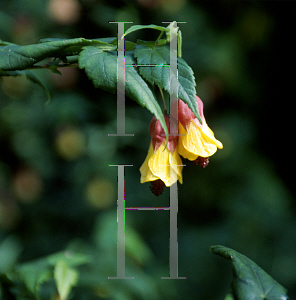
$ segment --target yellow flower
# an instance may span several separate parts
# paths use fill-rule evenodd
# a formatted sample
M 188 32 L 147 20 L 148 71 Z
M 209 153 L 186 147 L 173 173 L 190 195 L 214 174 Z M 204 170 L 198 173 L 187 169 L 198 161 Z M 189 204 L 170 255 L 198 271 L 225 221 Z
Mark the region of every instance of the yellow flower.
M 217 150 L 217 148 L 222 149 L 223 147 L 222 143 L 215 138 L 212 130 L 208 126 L 204 117 L 203 112 L 203 104 L 200 98 L 196 96 L 200 115 L 202 119 L 202 126 L 200 123 L 186 104 L 181 100 L 179 100 L 178 112 L 179 126 L 179 132 L 178 151 L 180 155 L 192 161 L 196 161 L 199 157 L 206 158 L 213 155 Z M 205 166 L 205 161 L 199 159 L 198 164 L 201 160 L 204 168 L 208 162 L 208 159 Z
M 169 140 L 166 148 L 166 137 L 163 129 L 160 124 L 159 120 L 154 117 L 150 124 L 150 134 L 152 138 L 149 148 L 147 156 L 144 162 L 140 168 L 141 176 L 140 182 L 142 183 L 151 181 L 152 186 L 151 191 L 156 195 L 161 194 L 164 186 L 168 187 L 175 183 L 178 179 L 181 184 L 182 182 L 182 161 L 177 151 L 175 151 L 177 146 L 177 136 L 169 136 Z M 169 124 L 169 116 L 164 116 L 168 127 Z
M 141 183 L 158 180 L 158 179 L 162 180 L 167 187 L 171 186 L 173 184 L 178 180 L 182 183 L 182 161 L 177 151 L 172 154 L 167 146 L 165 149 L 165 141 L 154 153 L 153 147 L 151 142 L 149 147 L 148 154 L 144 162 L 140 168 L 141 176 L 141 180 L 140 178 Z
M 179 154 L 204 168 L 209 164 L 209 156 L 211 156 L 216 152 L 218 148 L 223 149 L 222 143 L 215 138 L 213 132 L 208 126 L 203 114 L 203 104 L 200 98 L 196 96 L 198 109 L 202 120 L 202 125 L 198 120 L 186 104 L 181 100 L 174 99 L 178 102 L 178 124 L 176 120 L 171 120 L 171 124 L 169 124 L 169 116 L 164 115 L 165 120 L 168 128 L 172 127 L 170 131 L 175 133 L 168 136 L 168 143 L 166 146 L 166 138 L 164 130 L 161 125 L 159 120 L 154 117 L 150 123 L 149 129 L 151 137 L 151 141 L 146 159 L 140 168 L 141 176 L 140 183 L 151 182 L 151 189 L 154 194 L 158 195 L 162 193 L 164 186 L 169 187 L 178 181 L 182 184 L 182 161 Z

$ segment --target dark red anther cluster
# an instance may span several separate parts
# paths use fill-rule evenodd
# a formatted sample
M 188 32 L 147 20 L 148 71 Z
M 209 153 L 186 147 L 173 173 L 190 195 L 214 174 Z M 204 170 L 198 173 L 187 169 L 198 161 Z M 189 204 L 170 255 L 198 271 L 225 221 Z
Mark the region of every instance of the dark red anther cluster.
M 194 162 L 196 163 L 194 164 L 201 166 L 203 168 L 205 168 L 209 163 L 209 157 L 203 157 L 199 156 Z
M 158 179 L 159 180 L 151 181 L 150 191 L 151 190 L 154 195 L 158 196 L 162 194 L 163 192 L 164 186 L 165 188 L 165 184 L 162 180 Z

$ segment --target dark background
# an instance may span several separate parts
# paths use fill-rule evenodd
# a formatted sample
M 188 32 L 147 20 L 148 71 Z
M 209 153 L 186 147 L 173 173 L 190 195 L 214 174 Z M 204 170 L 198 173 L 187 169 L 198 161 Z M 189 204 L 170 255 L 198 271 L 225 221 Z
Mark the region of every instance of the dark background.
M 179 184 L 179 276 L 186 276 L 188 280 L 166 281 L 159 278 L 168 275 L 168 212 L 127 211 L 126 217 L 126 252 L 127 260 L 126 275 L 136 277 L 133 281 L 108 281 L 108 276 L 116 276 L 116 202 L 117 170 L 107 164 L 133 164 L 125 171 L 126 191 L 126 206 L 167 206 L 169 202 L 169 190 L 157 198 L 149 191 L 149 184 L 140 184 L 139 168 L 146 157 L 150 140 L 148 128 L 152 115 L 129 99 L 126 100 L 126 133 L 133 133 L 135 137 L 108 137 L 109 133 L 116 133 L 116 96 L 94 88 L 83 71 L 76 68 L 62 69 L 63 77 L 44 69 L 38 72 L 53 93 L 53 100 L 47 106 L 44 90 L 21 77 L 3 79 L 0 83 L 0 255 L 6 258 L 0 261 L 0 271 L 5 272 L 16 265 L 34 260 L 68 248 L 91 254 L 96 258 L 90 268 L 80 269 L 80 280 L 72 299 L 224 299 L 231 281 L 231 263 L 209 253 L 210 246 L 220 244 L 237 250 L 254 261 L 286 288 L 291 299 L 296 296 L 296 232 L 294 166 L 294 69 L 295 1 L 219 1 L 159 0 L 117 1 L 73 0 L 53 1 L 13 0 L 0 2 L 0 39 L 22 45 L 37 43 L 39 39 L 52 37 L 69 38 L 81 37 L 90 38 L 117 36 L 117 26 L 107 21 L 132 21 L 136 24 L 151 24 L 162 25 L 162 21 L 185 21 L 180 26 L 183 38 L 182 56 L 195 72 L 197 94 L 204 101 L 204 112 L 208 124 L 224 147 L 212 157 L 207 168 L 203 169 L 184 159 L 183 184 Z M 127 36 L 128 40 L 155 40 L 159 34 L 153 30 L 142 30 Z

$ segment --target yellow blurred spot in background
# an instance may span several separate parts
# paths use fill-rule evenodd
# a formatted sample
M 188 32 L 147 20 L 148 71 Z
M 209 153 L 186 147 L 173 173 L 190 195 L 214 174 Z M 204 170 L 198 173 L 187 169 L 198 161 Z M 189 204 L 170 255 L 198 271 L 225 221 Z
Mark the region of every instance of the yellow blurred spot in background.
M 83 132 L 78 129 L 69 127 L 68 127 L 59 131 L 58 133 L 55 141 L 56 149 L 59 155 L 63 158 L 67 160 L 74 160 L 78 158 L 84 153 L 86 141 L 85 137 L 83 133 Z
M 0 82 L 1 88 L 5 95 L 6 95 L 11 98 L 19 98 L 27 94 L 28 93 L 30 84 L 28 79 L 24 76 L 2 76 Z
M 108 288 L 104 286 L 101 286 L 97 287 L 94 291 L 94 292 L 98 297 L 103 298 L 110 298 L 110 292 Z
M 85 196 L 88 203 L 92 206 L 97 209 L 106 209 L 112 206 L 116 201 L 116 187 L 109 181 L 105 179 L 95 178 L 94 178 L 87 184 L 85 192 Z

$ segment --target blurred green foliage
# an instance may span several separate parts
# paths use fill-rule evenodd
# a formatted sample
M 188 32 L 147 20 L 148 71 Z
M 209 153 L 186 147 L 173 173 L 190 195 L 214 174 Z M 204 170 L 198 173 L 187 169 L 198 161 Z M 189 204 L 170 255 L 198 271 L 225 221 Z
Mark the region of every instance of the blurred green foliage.
M 63 76 L 44 70 L 37 71 L 53 94 L 52 102 L 45 106 L 47 98 L 43 90 L 24 77 L 5 77 L 0 83 L 0 244 L 0 299 L 13 299 L 11 292 L 19 299 L 34 299 L 34 293 L 42 299 L 56 299 L 61 286 L 74 288 L 59 299 L 173 299 L 224 299 L 231 281 L 231 269 L 227 263 L 212 255 L 209 250 L 210 245 L 221 244 L 237 250 L 253 260 L 287 289 L 291 298 L 296 297 L 296 230 L 295 189 L 291 170 L 285 167 L 293 115 L 288 105 L 293 81 L 286 68 L 291 62 L 291 38 L 285 38 L 293 33 L 293 12 L 295 2 L 239 1 L 140 0 L 136 1 L 52 0 L 3 0 L 0 4 L 0 38 L 9 42 L 24 45 L 37 42 L 42 38 L 94 38 L 117 36 L 117 26 L 107 21 L 132 21 L 136 24 L 157 24 L 169 20 L 187 21 L 180 26 L 183 38 L 182 56 L 194 71 L 197 85 L 197 93 L 204 102 L 206 120 L 225 147 L 213 156 L 208 167 L 202 170 L 184 159 L 183 184 L 179 186 L 178 236 L 179 240 L 179 276 L 186 276 L 186 280 L 160 280 L 168 274 L 168 211 L 126 211 L 126 276 L 136 278 L 132 280 L 107 280 L 116 274 L 116 204 L 117 170 L 107 164 L 133 164 L 125 172 L 126 206 L 169 206 L 169 190 L 157 198 L 149 191 L 149 184 L 139 184 L 139 169 L 146 156 L 150 140 L 148 128 L 152 115 L 129 99 L 126 100 L 126 133 L 133 133 L 134 137 L 109 137 L 108 134 L 116 133 L 116 96 L 94 88 L 83 71 L 73 67 L 61 70 Z M 142 30 L 140 36 L 132 32 L 128 38 L 156 39 L 158 34 L 152 30 Z M 63 274 L 70 274 L 72 279 L 68 283 Z M 292 160 L 288 165 L 293 170 Z

